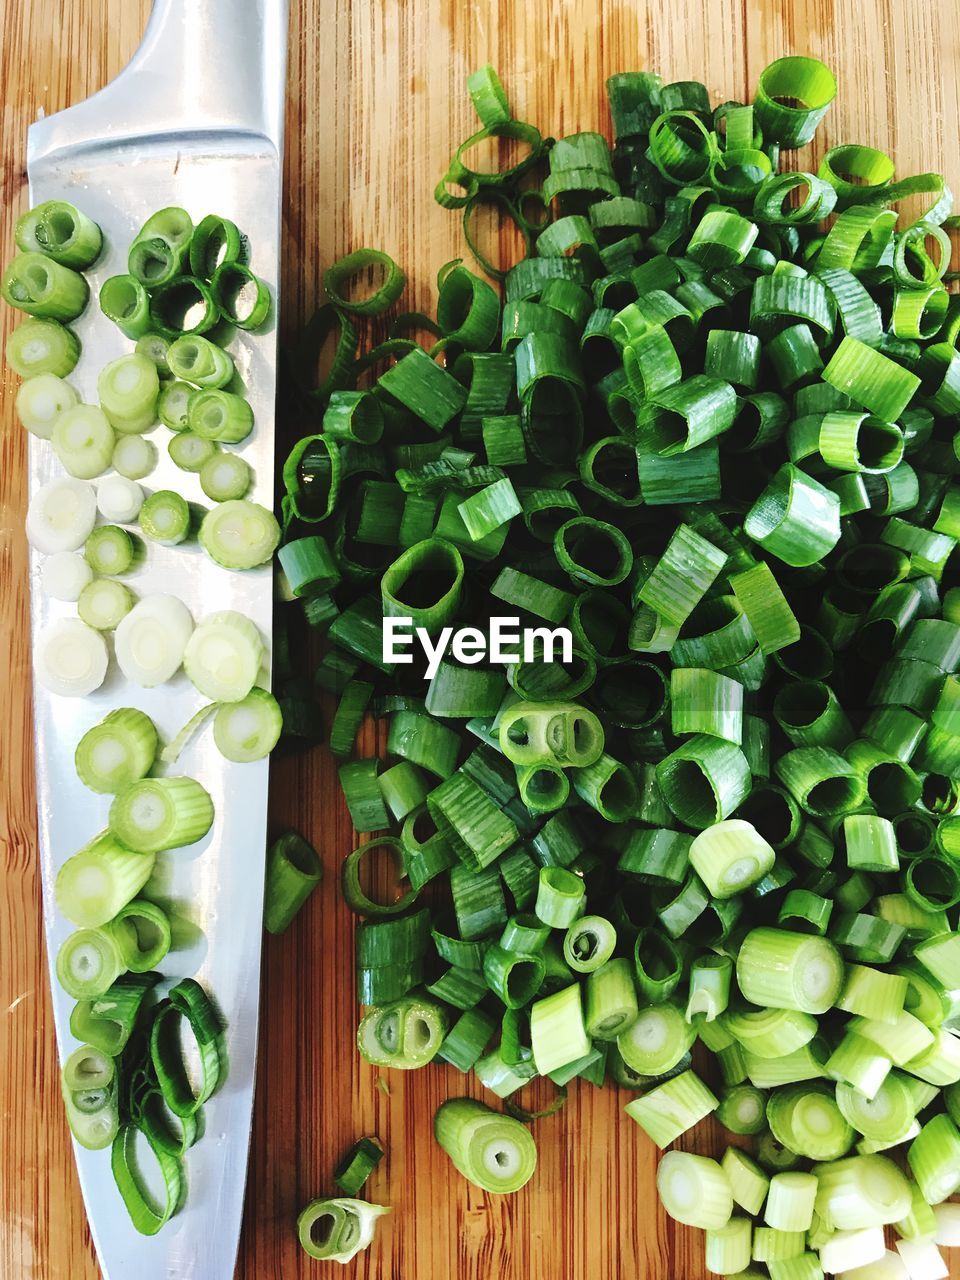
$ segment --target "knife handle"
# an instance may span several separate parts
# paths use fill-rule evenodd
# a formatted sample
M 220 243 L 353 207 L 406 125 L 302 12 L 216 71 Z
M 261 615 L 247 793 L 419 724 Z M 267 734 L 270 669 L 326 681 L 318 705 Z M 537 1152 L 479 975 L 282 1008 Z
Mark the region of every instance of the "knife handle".
M 289 0 L 155 0 L 141 44 L 127 66 L 101 91 L 65 112 L 45 118 L 30 127 L 30 163 L 53 157 L 63 147 L 94 146 L 106 137 L 112 141 L 183 134 L 239 135 L 269 140 L 280 152 L 283 137 Z

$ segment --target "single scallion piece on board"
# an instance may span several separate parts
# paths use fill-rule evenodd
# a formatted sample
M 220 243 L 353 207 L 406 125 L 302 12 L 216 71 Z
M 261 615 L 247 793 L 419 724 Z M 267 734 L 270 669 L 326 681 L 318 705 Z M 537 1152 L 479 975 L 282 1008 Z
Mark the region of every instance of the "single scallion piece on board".
M 344 1156 L 338 1164 L 333 1175 L 334 1181 L 347 1196 L 354 1196 L 359 1192 L 370 1175 L 382 1159 L 384 1154 L 383 1149 L 375 1139 L 365 1137 L 358 1140 Z
M 535 1171 L 537 1158 L 536 1146 L 529 1130 L 518 1121 L 471 1099 L 451 1099 L 440 1107 L 434 1119 L 434 1136 L 463 1176 L 486 1191 L 499 1194 L 515 1192 L 527 1183 Z
M 337 1261 L 346 1264 L 373 1242 L 378 1217 L 390 1212 L 389 1207 L 346 1197 L 314 1200 L 302 1210 L 297 1220 L 298 1239 L 304 1252 L 312 1259 Z

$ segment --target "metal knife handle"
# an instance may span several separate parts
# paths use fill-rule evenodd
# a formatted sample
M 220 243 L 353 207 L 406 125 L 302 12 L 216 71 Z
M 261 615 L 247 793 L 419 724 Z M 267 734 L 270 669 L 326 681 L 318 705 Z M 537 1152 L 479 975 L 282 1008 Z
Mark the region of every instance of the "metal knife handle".
M 185 133 L 250 135 L 269 139 L 279 150 L 283 136 L 288 0 L 156 0 L 141 43 L 127 67 L 100 92 L 69 110 L 69 129 L 63 127 L 60 113 L 41 120 L 30 128 L 28 159 L 33 166 L 67 146 L 96 148 L 98 143 Z

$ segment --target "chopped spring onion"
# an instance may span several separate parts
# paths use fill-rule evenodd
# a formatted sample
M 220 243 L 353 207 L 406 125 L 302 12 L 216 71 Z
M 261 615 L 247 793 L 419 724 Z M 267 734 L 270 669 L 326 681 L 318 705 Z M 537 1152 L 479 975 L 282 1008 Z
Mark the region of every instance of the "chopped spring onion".
M 156 445 L 150 440 L 138 435 L 121 435 L 116 441 L 112 457 L 112 466 L 120 475 L 131 481 L 141 480 L 151 473 L 157 464 L 158 452 Z
M 149 297 L 145 288 L 134 276 L 121 274 L 108 278 L 101 287 L 99 298 L 101 310 L 108 319 L 112 320 L 127 338 L 136 341 L 150 330 Z
M 184 381 L 173 380 L 165 383 L 161 387 L 157 403 L 157 416 L 162 424 L 168 427 L 171 431 L 180 432 L 187 430 L 188 426 L 189 405 L 196 389 Z
M 144 501 L 144 494 L 141 486 L 133 480 L 120 475 L 107 476 L 97 485 L 97 504 L 99 512 L 109 523 L 128 524 L 136 520 Z M 113 462 L 116 467 L 115 448 Z
M 222 314 L 232 325 L 245 330 L 255 330 L 263 324 L 270 310 L 271 300 L 266 284 L 241 261 L 222 262 L 212 277 L 211 283 L 214 299 Z
M 109 578 L 98 578 L 84 588 L 77 602 L 77 609 L 80 620 L 96 631 L 113 631 L 130 611 L 134 603 L 132 593 L 124 584 Z
M 270 754 L 280 737 L 283 727 L 283 718 L 280 706 L 272 694 L 260 688 L 252 688 L 245 698 L 224 702 L 216 712 L 213 725 L 213 735 L 216 746 L 226 759 L 239 763 L 248 763 L 261 759 Z
M 525 1126 L 512 1117 L 500 1114 L 481 1103 L 470 1099 L 450 1099 L 439 1108 L 434 1121 L 435 1137 L 464 1177 L 488 1192 L 502 1194 L 516 1192 L 529 1181 L 536 1169 L 537 1153 L 533 1137 Z
M 638 1017 L 638 1002 L 635 981 L 631 973 L 629 962 L 623 957 L 614 957 L 589 974 L 586 985 L 584 1022 L 587 1033 L 592 1039 L 604 1042 L 615 1041 Z
M 609 960 L 613 953 L 617 940 L 616 929 L 610 921 L 598 916 L 582 916 L 568 927 L 564 940 L 564 958 L 569 968 L 576 972 L 593 973 Z
M 939 1204 L 950 1198 L 960 1187 L 960 1134 L 949 1115 L 939 1114 L 926 1122 L 907 1150 L 907 1161 L 927 1203 L 934 1205 Z
M 63 914 L 75 924 L 90 928 L 98 928 L 114 918 L 119 910 L 140 892 L 153 871 L 154 858 L 134 851 L 120 844 L 109 831 L 104 831 L 64 863 L 57 874 L 55 889 L 57 905 Z
M 877 1227 L 851 1231 L 834 1231 L 819 1249 L 821 1265 L 826 1272 L 840 1274 L 849 1279 L 849 1274 L 856 1275 L 856 1268 L 861 1270 L 865 1280 L 873 1280 L 870 1269 L 873 1264 L 877 1264 L 886 1259 L 886 1249 L 883 1228 Z M 889 1270 L 880 1273 L 881 1280 L 887 1280 L 891 1274 Z M 903 1277 L 902 1270 L 893 1274 L 896 1280 Z
M 63 1065 L 61 1076 L 61 1086 L 68 1122 L 74 1137 L 80 1145 L 89 1150 L 99 1150 L 111 1145 L 119 1127 L 119 1114 L 116 1064 L 111 1056 L 92 1045 L 84 1044 L 72 1052 Z
M 191 336 L 207 332 L 216 325 L 219 315 L 210 287 L 206 282 L 187 275 L 179 275 L 150 289 L 148 313 L 144 318 L 144 328 L 137 336 L 148 330 L 156 332 L 172 341 L 186 334 Z
M 897 1073 L 888 1074 L 872 1098 L 868 1098 L 858 1087 L 843 1081 L 838 1083 L 836 1093 L 837 1104 L 848 1123 L 867 1138 L 880 1142 L 897 1138 L 908 1129 L 914 1118 L 915 1104 L 908 1085 Z
M 117 841 L 143 855 L 194 843 L 206 834 L 213 822 L 213 805 L 206 790 L 195 780 L 185 777 L 144 778 L 132 783 L 117 794 L 110 807 L 109 828 Z
M 101 409 L 91 405 L 78 404 L 59 415 L 53 423 L 50 439 L 58 459 L 69 474 L 78 478 L 88 480 L 100 475 L 110 467 L 116 438 L 114 429 Z
M 169 376 L 170 372 L 167 359 L 167 355 L 170 344 L 166 338 L 158 334 L 146 333 L 137 340 L 135 347 L 136 354 L 144 356 L 154 364 L 161 379 Z
M 831 1222 L 838 1230 L 856 1230 L 885 1225 L 899 1220 L 909 1212 L 911 1203 L 910 1185 L 901 1170 L 891 1161 L 880 1154 L 853 1157 L 814 1167 L 818 1182 L 816 1194 L 816 1210 L 822 1219 Z
M 742 892 L 765 876 L 773 868 L 776 856 L 774 850 L 749 822 L 738 819 L 727 819 L 712 826 L 701 832 L 694 838 L 689 851 L 690 862 L 715 898 L 727 898 Z
M 199 530 L 199 542 L 212 560 L 226 568 L 239 570 L 255 568 L 269 560 L 280 541 L 280 529 L 272 513 L 249 500 L 239 499 L 221 503 L 206 513 Z
M 98 377 L 98 393 L 101 408 L 114 429 L 120 434 L 138 434 L 151 428 L 156 422 L 156 408 L 159 391 L 159 377 L 155 363 L 144 355 L 135 352 L 121 357 L 104 366 Z
M 256 680 L 265 654 L 265 646 L 256 626 L 243 615 L 235 611 L 226 610 L 209 615 L 199 622 L 187 641 L 183 657 L 184 670 L 198 691 L 216 702 L 239 702 L 248 696 Z
M 134 899 L 119 911 L 113 923 L 124 922 L 130 927 L 131 933 L 120 940 L 121 950 L 126 968 L 134 974 L 147 973 L 159 965 L 170 949 L 172 941 L 172 930 L 169 918 L 162 908 L 144 899 Z
M 345 1264 L 373 1242 L 377 1219 L 391 1210 L 387 1207 L 351 1198 L 329 1198 L 313 1201 L 302 1210 L 297 1221 L 298 1236 L 301 1247 L 310 1258 L 323 1261 L 330 1260 Z
M 343 766 L 344 789 L 358 826 L 403 825 L 379 841 L 402 858 L 404 896 L 386 903 L 360 889 L 360 850 L 346 860 L 343 889 L 350 905 L 375 921 L 358 929 L 358 991 L 375 1006 L 362 1023 L 361 1054 L 380 1065 L 418 1066 L 438 1053 L 506 1098 L 533 1076 L 612 1078 L 639 1093 L 630 1110 L 658 1142 L 670 1142 L 714 1107 L 731 1130 L 751 1136 L 776 1185 L 741 1152 L 718 1166 L 672 1151 L 661 1164 L 661 1188 L 674 1216 L 709 1228 L 708 1261 L 718 1271 L 770 1271 L 771 1280 L 821 1280 L 823 1272 L 887 1266 L 882 1228 L 891 1223 L 914 1245 L 932 1229 L 920 1201 L 952 1194 L 958 1079 L 960 840 L 952 829 L 960 766 L 959 637 L 951 561 L 960 526 L 949 421 L 960 407 L 956 319 L 940 279 L 951 199 L 935 173 L 894 184 L 890 159 L 859 144 L 833 149 L 817 174 L 776 174 L 778 148 L 808 143 L 835 93 L 834 75 L 815 59 L 785 58 L 763 72 L 753 105 L 712 108 L 706 86 L 629 73 L 610 82 L 616 145 L 591 132 L 544 146 L 540 133 L 511 119 L 509 101 L 489 68 L 470 82 L 484 129 L 457 151 L 437 192 L 441 204 L 464 208 L 467 245 L 477 257 L 469 206 L 492 199 L 515 214 L 528 255 L 503 272 L 505 301 L 456 263 L 441 272 L 438 323 L 401 316 L 387 347 L 361 356 L 345 284 L 372 266 L 384 279 L 353 307 L 374 315 L 389 305 L 403 275 L 386 256 L 364 251 L 331 269 L 332 298 L 309 332 L 334 338 L 333 369 L 318 387 L 300 370 L 323 430 L 297 441 L 284 467 L 286 605 L 334 646 L 317 679 L 342 694 L 331 745 L 346 760 L 367 709 L 390 717 L 384 769 L 372 754 Z M 484 627 L 506 605 L 530 622 L 569 627 L 575 650 L 560 663 L 523 654 L 504 673 L 444 651 L 428 685 L 399 687 L 381 646 L 382 617 L 409 617 L 447 650 L 451 626 Z M 529 164 L 490 174 L 467 167 L 473 145 L 506 134 L 530 151 Z M 719 1105 L 691 1072 L 694 1039 L 716 1057 L 725 1092 Z M 403 1039 L 404 1017 L 428 982 L 423 1052 Z M 415 324 L 447 342 L 445 366 L 399 337 Z M 919 1193 L 911 1188 L 881 1152 L 907 1146 Z M 430 880 L 454 913 L 431 918 L 417 894 Z M 905 195 L 923 199 L 923 219 L 896 227 Z M 384 355 L 397 358 L 368 390 L 350 390 Z M 525 190 L 541 157 L 548 171 L 540 186 Z
M 84 588 L 93 580 L 93 570 L 82 555 L 71 551 L 60 551 L 44 558 L 41 568 L 41 583 L 44 594 L 52 599 L 68 602 L 76 602 Z
M 181 1158 L 202 1135 L 202 1113 L 198 1113 L 200 1120 L 199 1124 L 197 1116 L 179 1117 L 171 1111 L 160 1089 L 156 1087 L 145 1093 L 139 1105 L 139 1123 L 142 1131 L 161 1151 L 175 1158 Z
M 235 223 L 228 219 L 215 214 L 207 214 L 192 230 L 189 245 L 189 264 L 191 273 L 197 278 L 210 279 L 222 263 L 243 261 L 249 251 L 244 239 Z
M 895 1247 L 905 1267 L 909 1280 L 949 1280 L 949 1272 L 947 1264 L 935 1243 L 930 1240 L 912 1240 L 903 1239 L 895 1241 Z
M 322 866 L 315 849 L 298 833 L 289 831 L 277 839 L 269 848 L 267 858 L 264 915 L 264 926 L 272 935 L 284 932 L 322 878 Z
M 249 402 L 241 396 L 221 390 L 206 389 L 197 392 L 190 398 L 187 417 L 188 428 L 194 435 L 204 439 L 233 444 L 243 441 L 253 429 L 253 413 Z
M 133 1124 L 125 1124 L 114 1138 L 111 1154 L 111 1169 L 122 1199 L 136 1230 L 145 1235 L 155 1235 L 177 1211 L 185 1197 L 185 1184 L 180 1161 L 161 1146 L 150 1134 Z M 163 1199 L 158 1202 L 142 1171 L 142 1158 L 137 1149 L 140 1137 L 148 1147 L 158 1168 L 163 1187 Z
M 625 1062 L 635 1071 L 642 1075 L 653 1076 L 663 1075 L 673 1070 L 688 1052 L 696 1036 L 696 1028 L 686 1021 L 683 1013 L 677 1004 L 668 1002 L 643 1009 L 629 1027 L 620 1033 L 617 1039 L 617 1046 Z
M 721 1161 L 721 1167 L 732 1193 L 733 1202 L 755 1218 L 760 1213 L 768 1192 L 770 1180 L 754 1159 L 737 1147 L 728 1147 Z
M 76 366 L 80 352 L 80 345 L 75 333 L 55 320 L 37 319 L 27 319 L 15 327 L 8 336 L 5 353 L 7 363 L 17 374 L 26 379 L 48 374 L 61 378 L 67 377 Z
M 202 987 L 194 979 L 184 979 L 172 988 L 167 999 L 158 1006 L 151 1025 L 150 1052 L 156 1076 L 166 1104 L 175 1115 L 182 1118 L 194 1116 L 218 1088 L 224 1073 L 220 1047 L 222 1032 L 219 1017 Z M 195 1049 L 188 1068 L 184 1024 L 189 1026 Z
M 44 554 L 76 550 L 84 545 L 96 521 L 96 492 L 92 485 L 80 479 L 68 478 L 49 482 L 39 487 L 32 496 L 27 512 L 26 531 L 28 540 L 33 547 Z
M 72 697 L 85 697 L 100 687 L 106 677 L 109 658 L 107 647 L 100 633 L 80 619 L 60 618 L 47 623 L 38 634 L 34 650 L 34 669 L 38 682 L 55 695 Z M 83 589 L 89 592 L 94 583 Z
M 759 1134 L 766 1126 L 765 1092 L 746 1083 L 727 1088 L 723 1093 L 716 1111 L 717 1120 L 727 1129 L 737 1134 L 750 1135 Z
M 639 1098 L 627 1103 L 625 1112 L 640 1125 L 657 1146 L 663 1149 L 717 1108 L 718 1100 L 693 1071 L 687 1071 L 668 1079 Z
M 722 1167 L 715 1160 L 685 1152 L 672 1151 L 662 1156 L 657 1169 L 657 1188 L 663 1205 L 668 1214 L 678 1222 L 706 1230 L 720 1230 L 726 1226 L 732 1216 L 733 1200 L 731 1186 Z
M 774 1137 L 788 1150 L 809 1159 L 823 1161 L 837 1160 L 849 1151 L 855 1134 L 843 1117 L 830 1093 L 815 1082 L 794 1084 L 775 1091 L 768 1104 L 768 1121 Z
M 146 288 L 154 288 L 168 282 L 185 269 L 187 253 L 193 228 L 189 215 L 182 209 L 172 207 L 153 214 L 141 228 L 130 247 L 128 257 L 128 269 Z
M 783 1232 L 809 1231 L 813 1221 L 815 1203 L 818 1193 L 818 1179 L 813 1173 L 785 1172 L 774 1175 L 770 1182 L 764 1216 L 765 1223 L 770 1227 Z
M 447 1029 L 446 1013 L 437 1003 L 406 997 L 394 1002 L 370 1009 L 361 1021 L 357 1038 L 359 1053 L 370 1064 L 403 1069 L 415 1069 L 432 1060 L 439 1050 Z
M 249 463 L 238 454 L 224 453 L 217 453 L 205 461 L 200 468 L 199 475 L 200 486 L 205 495 L 213 502 L 222 502 L 243 498 L 252 484 L 252 473 Z
M 191 384 L 197 387 L 218 389 L 227 386 L 234 374 L 234 364 L 228 353 L 214 343 L 199 335 L 185 335 L 176 339 L 168 348 L 167 361 L 172 376 L 179 381 Z
M 56 262 L 41 253 L 29 251 L 18 254 L 7 266 L 0 281 L 0 294 L 9 305 L 36 317 L 67 322 L 77 318 L 85 309 L 89 294 L 87 283 L 80 273 Z
M 592 1047 L 584 1029 L 580 986 L 574 983 L 535 1001 L 530 1010 L 530 1033 L 534 1060 L 539 1074 L 547 1074 L 586 1056 Z
M 94 529 L 88 538 L 84 548 L 84 556 L 95 573 L 105 575 L 118 575 L 127 571 L 133 562 L 134 550 L 132 539 L 124 529 L 114 525 L 103 525 Z
M 28 378 L 22 383 L 16 398 L 16 413 L 22 425 L 35 436 L 42 439 L 50 439 L 56 423 L 66 411 L 75 407 L 79 402 L 79 397 L 73 387 L 61 378 L 51 373 L 42 373 Z
M 188 504 L 181 495 L 171 490 L 160 490 L 151 494 L 143 503 L 139 515 L 139 526 L 142 533 L 149 540 L 165 546 L 174 546 L 185 540 L 190 532 L 190 512 Z
M 219 445 L 213 440 L 205 440 L 185 429 L 172 437 L 166 448 L 172 462 L 183 471 L 200 471 L 205 462 L 220 452 Z
M 92 1045 L 114 1059 L 119 1056 L 132 1036 L 146 998 L 159 980 L 159 974 L 145 972 L 140 974 L 124 973 L 101 996 L 79 1001 L 71 1014 L 70 1023 L 71 1033 L 79 1040 Z
M 766 928 L 752 930 L 743 941 L 737 960 L 737 979 L 745 998 L 762 1007 L 793 1009 L 812 1014 L 823 1014 L 835 1004 L 843 985 L 844 965 L 836 948 L 826 939 Z
M 342 1158 L 334 1171 L 333 1178 L 339 1188 L 349 1195 L 356 1195 L 382 1159 L 384 1152 L 377 1140 L 365 1137 L 358 1140 Z
M 194 627 L 193 621 L 185 605 L 177 597 L 160 594 L 142 598 L 119 623 L 115 636 L 115 653 L 118 664 L 125 677 L 133 683 L 145 687 L 153 687 L 170 679 L 181 666 L 187 643 Z
M 935 1227 L 935 1242 L 939 1245 L 951 1248 L 960 1247 L 960 1205 L 954 1204 L 940 1204 L 934 1207 Z
M 82 928 L 68 936 L 61 946 L 56 959 L 56 971 L 59 984 L 74 999 L 89 999 L 102 995 L 115 981 L 125 969 L 123 942 L 129 932 L 126 928 L 113 922 L 109 922 L 98 928 Z

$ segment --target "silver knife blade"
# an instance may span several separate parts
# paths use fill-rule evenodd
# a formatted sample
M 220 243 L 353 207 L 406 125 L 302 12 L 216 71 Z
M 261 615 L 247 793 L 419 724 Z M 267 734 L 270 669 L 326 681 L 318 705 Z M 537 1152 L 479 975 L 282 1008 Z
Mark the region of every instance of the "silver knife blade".
M 132 344 L 99 312 L 96 297 L 105 278 L 126 271 L 126 251 L 138 227 L 159 207 L 182 205 L 197 220 L 211 211 L 233 219 L 250 240 L 252 268 L 275 290 L 271 322 L 258 334 L 239 333 L 229 347 L 255 413 L 255 430 L 241 450 L 256 474 L 252 499 L 272 507 L 277 301 L 288 0 L 156 0 L 141 47 L 121 76 L 91 98 L 29 128 L 28 169 L 31 203 L 59 197 L 73 202 L 102 226 L 106 251 L 89 274 L 91 304 L 74 326 L 84 350 L 71 380 L 85 402 L 96 402 L 96 374 L 106 362 L 130 350 Z M 201 844 L 162 855 L 145 895 L 172 907 L 176 944 L 161 969 L 171 979 L 194 975 L 213 995 L 227 1022 L 228 1079 L 206 1108 L 205 1137 L 188 1153 L 186 1205 L 155 1238 L 135 1232 L 112 1179 L 109 1151 L 91 1152 L 74 1145 L 79 1175 L 100 1266 L 107 1280 L 225 1280 L 233 1275 L 240 1227 L 252 1112 L 258 1017 L 263 874 L 268 764 L 234 765 L 221 758 L 206 731 L 171 771 L 195 776 L 209 789 L 217 809 L 213 830 Z M 165 739 L 174 736 L 204 701 L 183 674 L 151 691 L 129 686 L 113 666 L 104 687 L 88 699 L 62 699 L 34 686 L 39 833 L 46 936 L 60 1058 L 76 1046 L 67 1025 L 73 1001 L 59 988 L 53 968 L 58 948 L 73 927 L 56 910 L 53 881 L 62 862 L 105 825 L 108 798 L 88 793 L 76 777 L 72 755 L 81 735 L 115 706 L 135 705 L 153 717 Z M 196 545 L 169 549 L 153 545 L 129 583 L 137 595 L 169 591 L 184 600 L 196 619 L 216 609 L 235 608 L 255 621 L 266 639 L 271 637 L 271 567 L 233 574 L 215 565 Z M 168 431 L 160 426 L 152 434 L 161 458 L 145 489 L 175 488 L 191 501 L 207 505 L 196 476 L 178 470 L 166 454 Z M 52 617 L 73 613 L 73 607 L 45 599 L 38 584 L 41 556 L 31 555 L 31 610 L 34 633 Z M 30 438 L 29 492 L 63 472 L 48 443 Z

